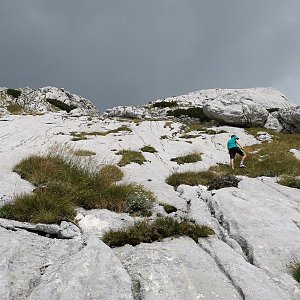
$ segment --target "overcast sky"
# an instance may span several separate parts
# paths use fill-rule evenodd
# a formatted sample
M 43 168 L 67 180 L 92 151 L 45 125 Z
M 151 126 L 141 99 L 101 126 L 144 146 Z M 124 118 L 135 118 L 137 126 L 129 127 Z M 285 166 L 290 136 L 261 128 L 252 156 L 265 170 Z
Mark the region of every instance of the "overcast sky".
M 228 88 L 273 87 L 279 90 L 291 100 L 300 105 L 300 0 L 294 0 L 46 0 L 0 0 L 0 86 L 15 88 L 27 86 L 35 88 L 50 86 L 63 87 L 90 100 L 102 111 L 112 106 L 121 105 L 144 104 L 151 100 L 209 88 Z

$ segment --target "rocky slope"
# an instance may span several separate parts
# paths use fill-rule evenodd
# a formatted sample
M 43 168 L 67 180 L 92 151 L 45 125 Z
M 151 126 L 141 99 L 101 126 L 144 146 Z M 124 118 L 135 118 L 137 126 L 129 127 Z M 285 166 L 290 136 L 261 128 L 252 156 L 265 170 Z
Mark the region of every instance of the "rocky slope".
M 300 131 L 300 122 L 299 118 L 300 112 L 300 107 L 297 106 L 278 91 L 271 88 L 252 88 L 250 89 L 216 89 L 202 90 L 184 95 L 171 97 L 150 102 L 150 104 L 141 106 L 121 106 L 115 107 L 106 111 L 105 115 L 110 116 L 128 117 L 144 119 L 166 117 L 168 111 L 183 108 L 185 109 L 198 107 L 202 108 L 206 116 L 223 124 L 245 127 L 259 126 L 279 130 L 296 131 Z M 167 103 L 171 104 L 168 107 Z
M 99 113 L 94 105 L 88 100 L 82 97 L 64 90 L 53 87 L 46 87 L 38 89 L 34 89 L 27 87 L 16 89 L 0 88 L 0 114 L 13 113 L 18 113 L 37 114 L 51 111 L 55 112 L 60 111 L 64 111 L 73 115 L 98 115 Z
M 66 221 L 59 225 L 29 224 L 8 220 L 0 219 L 0 299 L 169 299 L 208 299 L 295 300 L 300 299 L 300 285 L 292 278 L 289 266 L 293 261 L 300 261 L 300 190 L 279 185 L 273 177 L 249 178 L 241 175 L 238 186 L 209 191 L 204 185 L 193 186 L 181 185 L 175 189 L 165 182 L 166 177 L 175 171 L 201 171 L 219 163 L 228 163 L 226 142 L 232 133 L 237 134 L 244 145 L 253 145 L 261 142 L 242 128 L 228 126 L 212 127 L 217 134 L 199 133 L 192 139 L 182 138 L 182 123 L 174 121 L 145 120 L 138 122 L 130 120 L 108 119 L 84 116 L 74 117 L 53 112 L 49 112 L 42 115 L 1 115 L 0 120 L 0 205 L 12 201 L 15 195 L 32 191 L 35 187 L 12 171 L 14 165 L 29 155 L 45 153 L 53 145 L 62 145 L 66 143 L 75 149 L 85 149 L 97 153 L 94 157 L 98 162 L 116 164 L 121 157 L 115 153 L 123 149 L 139 150 L 147 144 L 157 149 L 155 153 L 143 153 L 147 161 L 141 165 L 134 163 L 121 167 L 125 173 L 125 181 L 140 183 L 155 193 L 159 201 L 174 205 L 179 210 L 171 214 L 174 218 L 186 218 L 200 224 L 208 224 L 217 234 L 208 238 L 200 238 L 197 243 L 188 237 L 170 238 L 149 244 L 141 244 L 135 247 L 128 245 L 112 249 L 102 242 L 101 237 L 108 229 L 124 228 L 134 223 L 136 218 L 124 213 L 119 214 L 106 210 L 95 209 L 91 210 L 78 209 L 77 226 Z M 202 151 L 202 160 L 196 163 L 179 165 L 170 159 L 194 151 Z M 84 140 L 72 141 L 73 132 L 103 132 L 117 128 L 123 125 L 128 126 L 132 131 L 120 131 L 105 135 L 90 135 Z M 166 214 L 159 206 L 155 206 L 154 213 Z M 295 156 L 299 158 L 300 148 L 292 150 Z

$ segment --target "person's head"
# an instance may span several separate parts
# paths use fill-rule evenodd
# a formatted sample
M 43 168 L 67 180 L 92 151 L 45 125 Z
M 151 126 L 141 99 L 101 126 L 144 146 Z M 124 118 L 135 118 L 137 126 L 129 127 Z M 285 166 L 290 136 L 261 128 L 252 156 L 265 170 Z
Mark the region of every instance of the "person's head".
M 232 137 L 230 138 L 234 138 L 235 136 L 236 139 L 240 139 L 234 134 L 230 136 Z

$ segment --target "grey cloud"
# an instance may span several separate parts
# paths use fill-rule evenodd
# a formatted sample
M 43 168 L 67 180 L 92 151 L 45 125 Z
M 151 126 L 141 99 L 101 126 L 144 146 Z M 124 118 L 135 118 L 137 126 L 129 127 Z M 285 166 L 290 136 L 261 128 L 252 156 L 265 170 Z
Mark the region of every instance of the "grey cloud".
M 1 40 L 0 55 L 1 70 L 0 75 L 0 86 L 16 87 L 23 86 L 41 87 L 47 85 L 62 87 L 90 99 L 102 110 L 115 105 L 142 104 L 151 100 L 207 88 L 238 88 L 262 86 L 271 86 L 280 90 L 292 100 L 300 104 L 298 84 L 300 75 L 300 42 L 298 37 L 300 26 L 300 2 L 296 0 L 281 1 L 277 0 L 213 0 L 209 1 L 201 0 L 117 0 L 111 1 L 81 0 L 1 0 L 0 9 L 0 36 Z

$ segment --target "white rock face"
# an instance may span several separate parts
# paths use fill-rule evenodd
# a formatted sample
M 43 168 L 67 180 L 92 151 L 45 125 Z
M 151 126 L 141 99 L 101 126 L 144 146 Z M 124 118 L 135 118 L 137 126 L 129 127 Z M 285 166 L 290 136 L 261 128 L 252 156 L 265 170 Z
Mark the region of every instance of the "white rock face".
M 288 109 L 280 110 L 279 113 L 279 119 L 281 123 L 282 123 L 284 128 L 290 131 L 293 131 L 300 132 L 300 106 L 296 106 L 298 107 L 293 107 Z
M 220 123 L 244 127 L 262 127 L 266 122 L 269 113 L 266 108 L 261 105 L 256 103 L 251 99 L 244 98 L 236 99 L 228 99 L 221 97 L 219 97 L 207 102 L 206 102 L 203 108 L 205 114 L 209 117 L 220 122 Z
M 17 91 L 21 92 L 20 96 L 15 97 L 7 93 L 8 89 L 4 88 L 0 88 L 0 114 L 5 114 L 10 113 L 9 108 L 8 110 L 9 105 L 16 105 L 20 108 L 20 113 L 30 114 L 45 113 L 51 111 L 57 112 L 59 110 L 71 112 L 74 110 L 73 114 L 78 115 L 91 115 L 95 116 L 99 115 L 99 113 L 95 106 L 88 100 L 82 97 L 64 90 L 65 89 L 59 89 L 55 87 L 46 87 L 38 89 L 34 89 L 27 87 L 17 89 Z M 65 110 L 59 107 L 55 104 L 50 104 L 51 100 L 58 101 L 66 106 Z
M 177 219 L 186 218 L 200 224 L 207 224 L 215 230 L 216 235 L 208 239 L 199 239 L 198 243 L 186 237 L 170 239 L 134 247 L 128 245 L 118 249 L 111 249 L 102 243 L 101 236 L 110 229 L 117 229 L 132 225 L 137 218 L 104 210 L 85 210 L 78 208 L 77 225 L 65 222 L 59 225 L 27 224 L 5 220 L 0 221 L 0 299 L 83 299 L 202 299 L 298 300 L 300 295 L 299 284 L 292 278 L 289 266 L 290 262 L 300 259 L 300 191 L 277 184 L 275 178 L 262 178 L 254 179 L 243 177 L 237 188 L 226 188 L 216 191 L 208 191 L 206 187 L 181 185 L 176 190 L 164 182 L 168 176 L 177 171 L 203 171 L 218 163 L 228 163 L 229 158 L 226 143 L 232 133 L 238 135 L 243 146 L 261 143 L 242 128 L 228 126 L 212 127 L 217 131 L 226 131 L 212 136 L 203 132 L 189 132 L 194 138 L 182 137 L 182 123 L 169 121 L 145 121 L 138 122 L 82 116 L 75 118 L 70 114 L 52 113 L 41 115 L 7 115 L 0 117 L 0 198 L 11 201 L 15 194 L 32 191 L 34 187 L 12 171 L 14 166 L 29 155 L 46 153 L 50 147 L 67 145 L 74 150 L 83 149 L 97 153 L 91 161 L 95 167 L 99 164 L 116 164 L 122 156 L 116 154 L 119 150 L 128 149 L 139 151 L 145 144 L 156 148 L 156 153 L 143 152 L 146 162 L 142 165 L 134 163 L 121 167 L 125 174 L 123 181 L 141 184 L 155 193 L 157 201 L 174 205 L 179 210 L 171 215 Z M 89 135 L 86 140 L 72 141 L 72 132 L 106 132 L 122 126 L 127 125 L 132 131 L 123 131 L 102 135 Z M 202 152 L 202 160 L 196 163 L 179 165 L 171 159 L 194 151 Z M 261 131 L 260 138 L 266 140 L 272 138 Z M 300 149 L 289 149 L 298 157 Z

